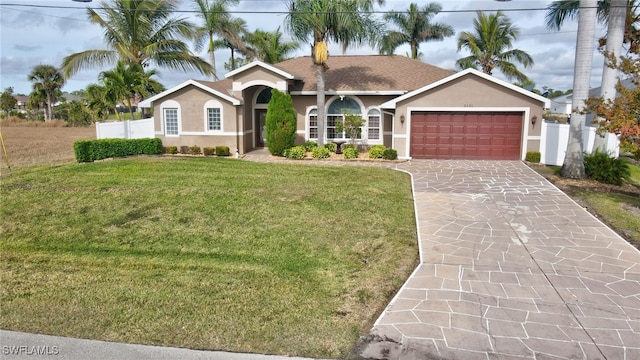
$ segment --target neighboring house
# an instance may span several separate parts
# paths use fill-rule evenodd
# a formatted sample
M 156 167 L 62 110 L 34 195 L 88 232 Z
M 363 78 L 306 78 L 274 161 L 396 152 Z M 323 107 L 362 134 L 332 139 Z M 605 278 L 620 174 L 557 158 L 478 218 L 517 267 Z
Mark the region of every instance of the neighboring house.
M 17 95 L 13 97 L 16 99 L 16 104 L 13 109 L 21 113 L 25 113 L 27 111 L 28 107 L 29 100 L 29 96 L 21 95 Z
M 573 93 L 567 94 L 551 99 L 550 106 L 550 112 L 556 114 L 561 114 L 570 115 L 572 112 L 572 105 Z M 590 88 L 588 96 L 591 97 L 600 97 L 601 91 L 601 87 L 597 87 L 595 88 Z M 622 80 L 622 85 L 627 88 L 631 89 L 635 86 L 630 79 Z M 587 114 L 585 126 L 590 126 L 592 118 L 592 114 Z
M 405 57 L 377 55 L 373 56 L 333 56 L 329 58 L 325 75 L 326 101 L 325 142 L 344 141 L 344 134 L 337 131 L 336 125 L 346 113 L 361 114 L 366 121 L 361 133 L 363 142 L 370 145 L 381 144 L 396 149 L 400 158 L 487 159 L 524 159 L 526 151 L 540 151 L 540 137 L 543 108 L 550 106 L 548 99 L 470 68 L 456 73 Z M 228 73 L 224 80 L 213 82 L 190 80 L 141 102 L 140 107 L 153 109 L 156 136 L 167 146 L 198 145 L 202 147 L 224 145 L 242 154 L 265 146 L 265 119 L 271 89 L 276 88 L 291 95 L 297 115 L 297 144 L 317 140 L 318 130 L 316 99 L 316 69 L 309 57 L 300 57 L 272 65 L 256 61 Z

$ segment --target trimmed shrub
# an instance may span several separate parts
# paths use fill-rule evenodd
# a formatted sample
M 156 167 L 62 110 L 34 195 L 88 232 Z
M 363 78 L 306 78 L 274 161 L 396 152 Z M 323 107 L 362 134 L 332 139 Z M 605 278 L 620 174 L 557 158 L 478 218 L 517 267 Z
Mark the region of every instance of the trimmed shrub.
M 215 152 L 217 155 L 218 156 L 228 156 L 230 155 L 230 151 L 228 146 L 216 146 L 215 148 Z
M 384 152 L 387 148 L 383 145 L 373 145 L 369 150 L 368 154 L 370 159 L 379 159 L 383 158 Z
M 631 173 L 628 159 L 624 158 L 615 158 L 597 150 L 593 153 L 584 155 L 585 172 L 588 177 L 597 181 L 617 185 L 622 185 L 624 181 L 629 181 L 631 177 Z
M 180 153 L 183 154 L 189 154 L 190 147 L 188 146 L 180 146 Z
M 205 147 L 201 150 L 203 150 L 203 154 L 206 156 L 211 156 L 215 155 L 215 150 L 217 150 L 213 147 Z
M 266 119 L 266 139 L 268 148 L 271 154 L 277 156 L 283 156 L 285 150 L 294 146 L 296 131 L 296 113 L 293 107 L 291 96 L 276 89 L 271 89 L 271 98 L 268 105 Z
M 164 153 L 169 154 L 177 154 L 178 152 L 177 146 L 168 146 L 164 148 Z
M 330 151 L 327 147 L 318 147 L 312 150 L 312 157 L 317 159 L 326 158 L 330 157 L 331 152 Z
M 306 155 L 306 150 L 305 146 L 296 146 L 286 150 L 284 156 L 290 159 L 304 159 Z
M 306 151 L 309 152 L 313 150 L 313 149 L 318 147 L 318 143 L 314 141 L 306 141 L 304 146 Z
M 357 159 L 359 154 L 358 150 L 356 147 L 352 146 L 344 148 L 343 150 L 343 154 L 345 159 Z
M 161 139 L 156 138 L 146 138 L 142 139 L 110 139 L 88 140 L 81 140 L 74 143 L 74 150 L 77 162 L 91 162 L 98 160 L 115 157 L 120 157 L 134 155 L 155 155 L 162 154 L 163 150 Z
M 394 149 L 388 148 L 384 150 L 383 155 L 383 159 L 388 160 L 396 160 L 397 158 L 397 151 Z
M 541 159 L 541 153 L 536 151 L 531 151 L 526 153 L 525 160 L 529 162 L 535 163 L 539 163 Z
M 201 148 L 199 146 L 195 145 L 190 147 L 189 148 L 189 154 L 192 155 L 200 155 L 201 153 Z
M 335 143 L 326 143 L 328 144 L 324 144 L 324 148 L 328 149 L 331 152 L 335 153 L 337 149 L 337 144 Z

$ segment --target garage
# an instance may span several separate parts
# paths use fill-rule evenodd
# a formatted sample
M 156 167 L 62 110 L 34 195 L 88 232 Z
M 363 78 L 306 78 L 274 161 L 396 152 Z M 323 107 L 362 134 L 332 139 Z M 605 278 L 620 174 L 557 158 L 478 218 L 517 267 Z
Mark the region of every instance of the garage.
M 434 159 L 505 160 L 519 160 L 521 156 L 523 123 L 523 112 L 499 112 L 447 111 L 441 112 L 437 111 L 421 112 L 411 112 L 410 145 L 410 154 L 411 158 Z

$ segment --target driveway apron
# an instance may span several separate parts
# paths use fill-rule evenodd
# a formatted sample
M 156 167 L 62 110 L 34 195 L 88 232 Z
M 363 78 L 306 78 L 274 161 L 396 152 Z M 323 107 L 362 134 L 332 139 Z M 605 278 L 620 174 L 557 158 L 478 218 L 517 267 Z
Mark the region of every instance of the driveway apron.
M 414 160 L 396 166 L 412 175 L 419 237 L 420 264 L 376 322 L 371 332 L 373 340 L 360 352 L 362 357 L 380 359 L 640 359 L 640 252 L 529 167 L 518 161 L 460 161 Z

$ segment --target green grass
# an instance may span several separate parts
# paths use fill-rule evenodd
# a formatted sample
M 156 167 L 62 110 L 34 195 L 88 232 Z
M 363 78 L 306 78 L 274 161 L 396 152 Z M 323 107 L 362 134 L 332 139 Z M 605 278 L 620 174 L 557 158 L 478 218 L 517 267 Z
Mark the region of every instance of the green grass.
M 316 357 L 342 357 L 369 327 L 417 263 L 416 231 L 409 176 L 391 170 L 367 167 L 324 167 L 307 165 L 261 164 L 228 159 L 206 158 L 191 159 L 131 158 L 122 160 L 29 169 L 2 180 L 2 194 L 0 248 L 0 328 L 94 339 L 206 349 L 283 354 Z

